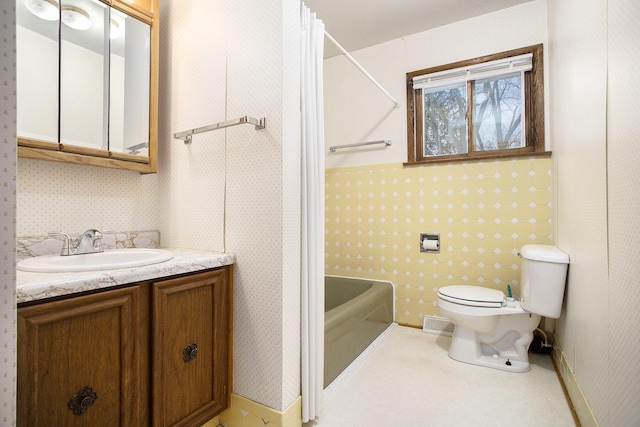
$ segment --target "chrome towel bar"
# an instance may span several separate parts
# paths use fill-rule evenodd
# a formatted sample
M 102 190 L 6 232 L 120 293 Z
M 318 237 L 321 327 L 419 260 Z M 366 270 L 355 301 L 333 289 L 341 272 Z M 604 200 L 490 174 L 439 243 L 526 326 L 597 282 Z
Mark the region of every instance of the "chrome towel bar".
M 332 152 L 335 152 L 337 149 L 348 148 L 363 146 L 378 144 L 384 143 L 386 147 L 392 145 L 392 141 L 390 140 L 379 140 L 377 141 L 372 141 L 360 143 L 336 146 L 332 146 L 328 149 Z
M 249 124 L 254 125 L 256 130 L 263 129 L 266 127 L 266 118 L 257 119 L 248 116 L 244 116 L 237 119 L 231 120 L 197 128 L 180 132 L 174 134 L 174 138 L 183 140 L 185 144 L 192 142 L 192 135 L 224 128 L 245 124 Z

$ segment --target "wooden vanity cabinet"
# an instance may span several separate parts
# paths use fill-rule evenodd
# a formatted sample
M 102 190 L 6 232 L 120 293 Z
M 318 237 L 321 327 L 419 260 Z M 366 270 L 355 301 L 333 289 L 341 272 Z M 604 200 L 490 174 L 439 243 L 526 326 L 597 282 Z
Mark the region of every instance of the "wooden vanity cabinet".
M 25 304 L 18 307 L 18 357 L 17 426 L 200 426 L 227 408 L 230 404 L 231 372 L 232 267 L 228 266 L 173 279 L 141 283 L 121 288 L 55 301 Z

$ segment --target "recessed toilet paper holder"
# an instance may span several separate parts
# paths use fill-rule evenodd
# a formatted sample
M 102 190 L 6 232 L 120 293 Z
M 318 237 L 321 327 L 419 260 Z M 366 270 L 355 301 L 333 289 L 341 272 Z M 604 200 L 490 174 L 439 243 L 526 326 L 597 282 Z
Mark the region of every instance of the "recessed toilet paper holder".
M 420 233 L 420 252 L 431 253 L 440 253 L 440 233 Z

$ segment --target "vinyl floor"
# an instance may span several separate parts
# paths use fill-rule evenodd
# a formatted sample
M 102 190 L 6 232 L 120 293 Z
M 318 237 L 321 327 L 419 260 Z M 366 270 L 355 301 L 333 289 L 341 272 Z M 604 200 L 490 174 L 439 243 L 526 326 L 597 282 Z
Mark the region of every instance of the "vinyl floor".
M 419 329 L 393 325 L 339 377 L 325 390 L 323 406 L 319 418 L 303 426 L 310 427 L 446 427 L 470 426 L 512 427 L 576 426 L 574 419 L 549 355 L 530 353 L 531 371 L 524 373 L 514 373 L 458 362 L 448 357 L 449 337 L 426 333 Z

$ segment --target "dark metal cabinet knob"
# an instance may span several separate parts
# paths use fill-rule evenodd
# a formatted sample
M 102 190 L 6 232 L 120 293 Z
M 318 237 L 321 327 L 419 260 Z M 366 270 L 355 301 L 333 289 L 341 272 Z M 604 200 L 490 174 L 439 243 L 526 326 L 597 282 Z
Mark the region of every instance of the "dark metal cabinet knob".
M 97 394 L 93 391 L 91 387 L 85 386 L 75 395 L 69 401 L 67 405 L 70 410 L 76 415 L 81 415 L 87 411 L 89 407 L 93 405 L 93 404 L 97 398 Z
M 198 351 L 198 347 L 197 343 L 192 343 L 192 344 L 185 346 L 183 350 L 183 360 L 185 363 L 190 361 L 196 358 L 197 356 Z

